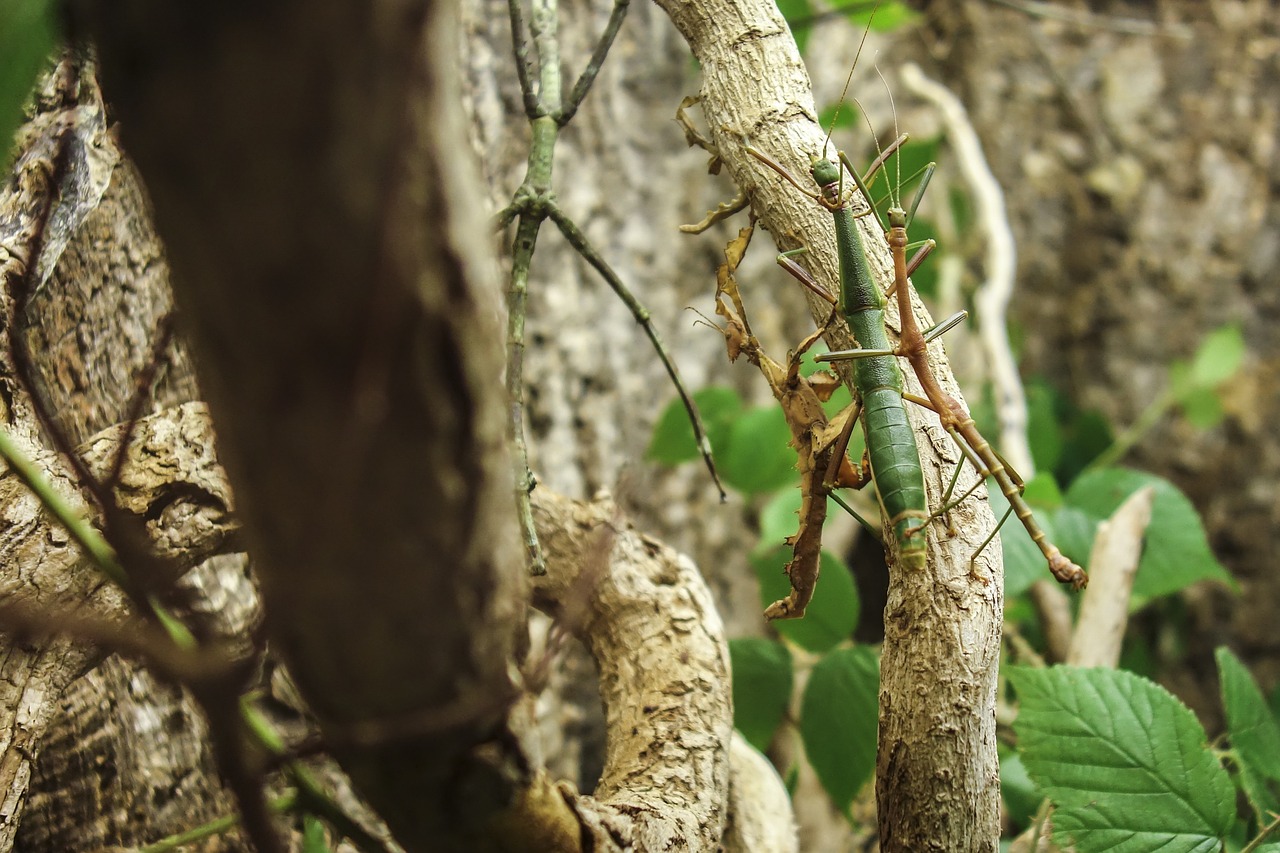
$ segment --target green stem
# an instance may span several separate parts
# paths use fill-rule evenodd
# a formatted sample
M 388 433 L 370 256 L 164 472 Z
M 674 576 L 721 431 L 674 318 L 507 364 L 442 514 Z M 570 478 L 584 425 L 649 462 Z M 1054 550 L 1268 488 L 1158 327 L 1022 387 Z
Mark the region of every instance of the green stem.
M 299 810 L 321 817 L 343 837 L 351 841 L 364 853 L 387 853 L 387 846 L 348 815 L 332 798 L 311 772 L 297 760 L 286 760 L 284 767 L 296 789 L 294 793 Z M 254 706 L 250 697 L 243 696 L 240 703 L 241 715 L 246 731 L 256 743 L 276 759 L 288 759 L 287 745 L 273 726 Z
M 1166 389 L 1162 394 L 1146 407 L 1133 424 L 1114 440 L 1110 447 L 1089 463 L 1086 470 L 1096 470 L 1114 465 L 1128 453 L 1158 422 L 1177 402 L 1176 397 L 1171 389 Z
M 64 528 L 76 543 L 94 562 L 109 579 L 125 590 L 133 589 L 131 583 L 114 550 L 84 516 L 81 509 L 72 505 L 61 493 L 54 489 L 45 476 L 16 444 L 7 430 L 0 428 L 0 454 L 8 463 L 10 468 Z
M 167 853 L 224 833 L 238 826 L 240 822 L 238 814 L 231 814 L 216 819 L 187 831 L 173 835 L 154 843 L 139 848 L 137 853 Z M 279 814 L 289 812 L 295 808 L 299 800 L 297 792 L 290 792 L 269 802 L 267 807 L 274 813 Z
M 1248 845 L 1241 850 L 1240 853 L 1254 853 L 1270 835 L 1280 828 L 1280 815 L 1276 815 L 1270 824 L 1263 828 L 1255 838 L 1250 841 Z
M 93 562 L 106 577 L 127 593 L 132 593 L 135 588 L 117 556 L 116 552 L 84 515 L 81 509 L 72 505 L 62 494 L 55 489 L 42 472 L 17 445 L 7 430 L 0 428 L 0 457 L 4 458 L 10 468 L 68 533 L 77 545 Z M 143 599 L 153 615 L 175 645 L 183 649 L 194 649 L 197 644 L 189 629 L 167 610 L 156 597 L 148 595 Z

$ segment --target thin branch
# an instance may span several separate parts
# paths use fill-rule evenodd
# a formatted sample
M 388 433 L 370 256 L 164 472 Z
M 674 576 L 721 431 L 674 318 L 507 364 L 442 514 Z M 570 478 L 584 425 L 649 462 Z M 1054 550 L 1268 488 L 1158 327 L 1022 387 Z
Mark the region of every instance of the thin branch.
M 533 68 L 529 55 L 529 41 L 528 28 L 524 18 L 522 0 L 508 0 L 508 6 L 511 23 L 515 64 L 521 90 L 524 107 L 527 116 L 531 121 L 544 114 L 541 110 L 537 92 L 532 81 Z
M 1154 487 L 1147 486 L 1131 494 L 1112 515 L 1100 525 L 1090 554 L 1089 565 L 1093 581 L 1084 595 L 1066 663 L 1084 667 L 1114 667 L 1118 665 L 1128 618 L 1133 586 L 1142 551 L 1145 532 L 1150 521 L 1155 495 Z
M 562 111 L 557 119 L 559 125 L 563 127 L 570 121 L 590 89 L 624 20 L 630 0 L 615 0 L 609 20 L 588 63 L 573 88 Z
M 650 313 L 631 292 L 608 264 L 591 245 L 584 234 L 577 227 L 558 207 L 552 205 L 547 213 L 572 246 L 601 276 L 631 312 L 637 323 L 641 325 L 668 374 L 680 397 L 693 427 L 696 442 L 705 464 L 719 492 L 721 501 L 727 500 L 727 495 L 714 465 L 709 439 L 696 405 L 681 378 L 674 362 L 652 322 Z
M 1013 293 L 1016 274 L 1016 244 L 1008 218 L 1003 192 L 988 165 L 980 141 L 963 105 L 953 93 L 940 84 L 927 78 L 916 64 L 908 63 L 901 68 L 901 81 L 913 92 L 936 106 L 947 130 L 947 138 L 955 150 L 960 171 L 973 195 L 978 216 L 987 237 L 986 279 L 975 295 L 976 319 L 991 369 L 1000 431 L 999 447 L 1012 466 L 1028 478 L 1034 475 L 1034 464 L 1027 437 L 1027 404 L 1007 331 L 1007 308 Z

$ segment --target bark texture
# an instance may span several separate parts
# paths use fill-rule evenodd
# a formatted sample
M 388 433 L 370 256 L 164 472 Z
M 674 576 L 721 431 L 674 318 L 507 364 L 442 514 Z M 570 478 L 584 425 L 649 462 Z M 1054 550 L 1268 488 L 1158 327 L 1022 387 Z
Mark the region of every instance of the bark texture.
M 714 849 L 724 831 L 730 767 L 730 724 L 727 646 L 708 591 L 691 562 L 655 540 L 626 528 L 612 501 L 575 502 L 541 490 L 537 505 L 541 534 L 547 544 L 549 572 L 536 589 L 538 598 L 589 645 L 600 667 L 611 734 L 607 768 L 595 798 L 575 796 L 569 787 L 557 789 L 543 778 L 530 785 L 519 808 L 547 825 L 548 797 L 563 816 L 559 834 L 538 836 L 529 820 L 515 823 L 497 835 L 521 849 L 577 849 L 582 832 L 593 838 L 594 849 Z M 170 786 L 129 802 L 132 809 L 165 809 L 194 795 L 190 787 L 204 784 L 196 772 L 215 773 L 202 740 L 207 734 L 199 717 L 185 718 L 171 686 L 159 684 L 144 673 L 131 674 L 138 701 L 127 690 L 118 693 L 109 713 L 132 723 L 140 734 L 158 726 L 186 736 L 166 739 L 162 746 L 119 733 L 100 704 L 85 705 L 96 693 L 73 689 L 67 701 L 69 716 L 87 726 L 66 732 L 73 742 L 50 741 L 53 753 L 83 759 L 42 769 L 76 794 L 66 821 L 47 820 L 48 794 L 32 798 L 37 820 L 23 825 L 24 849 L 80 849 L 121 840 L 99 819 L 104 797 L 111 808 L 119 798 L 117 788 L 135 774 Z M 165 470 L 171 475 L 163 488 L 181 494 L 196 480 L 214 494 L 227 493 L 226 477 L 212 456 L 212 428 L 203 406 L 190 404 L 144 420 L 132 452 L 147 470 Z M 736 799 L 739 809 L 763 809 L 757 793 L 772 774 L 740 754 L 733 765 L 743 791 Z M 232 620 L 255 599 L 240 589 L 220 597 L 205 590 L 204 602 Z M 0 481 L 1 506 L 11 518 L 33 499 L 11 485 L 12 476 Z M 775 833 L 790 826 L 784 815 L 768 819 L 752 813 L 741 832 Z M 116 451 L 120 430 L 112 429 L 86 446 L 89 459 Z M 185 540 L 162 526 L 170 541 L 196 554 L 209 549 L 204 539 Z M 117 600 L 97 614 L 115 620 L 127 615 L 123 602 Z M 152 710 L 164 695 L 175 701 L 167 716 L 157 717 Z M 84 757 L 104 753 L 115 759 L 109 764 L 84 763 Z M 37 543 L 50 535 L 46 525 L 24 537 Z M 153 830 L 165 818 L 152 815 L 142 825 Z M 182 441 L 155 441 L 152 437 L 169 435 L 183 433 Z M 123 738 L 125 745 L 84 740 Z M 6 614 L 20 606 L 6 595 Z M 145 772 L 131 765 L 143 760 L 151 765 Z M 194 465 L 189 446 L 202 448 Z M 637 633 L 649 638 L 643 645 L 632 642 Z
M 107 75 L 130 131 L 128 142 L 149 178 L 183 284 L 180 295 L 189 309 L 251 544 L 259 556 L 269 625 L 342 762 L 410 849 L 465 847 L 519 829 L 532 850 L 528 823 L 499 828 L 514 799 L 540 789 L 504 718 L 515 694 L 507 675 L 519 610 L 504 454 L 495 305 L 470 265 L 483 256 L 461 171 L 441 164 L 457 128 L 445 68 L 450 30 L 425 7 L 386 5 L 378 15 L 365 10 L 311 20 L 309 31 L 286 33 L 297 53 L 281 56 L 286 37 L 271 28 L 296 23 L 298 10 L 159 16 L 159 26 L 144 32 L 125 16 L 100 25 L 99 36 Z M 688 619 L 707 626 L 719 669 L 698 686 L 718 704 L 718 725 L 693 750 L 701 755 L 687 792 L 702 799 L 675 820 L 638 800 L 612 819 L 643 849 L 659 840 L 700 850 L 715 842 L 723 826 L 728 726 L 724 648 L 707 599 Z M 280 112 L 277 105 L 298 85 L 313 86 L 298 114 Z M 348 77 L 325 74 L 338 55 L 368 62 Z M 149 58 L 141 65 L 114 65 L 125 44 Z M 202 140 L 206 173 L 192 179 L 194 138 Z M 613 780 L 625 804 L 636 796 L 632 786 Z M 251 90 L 234 88 L 241 79 L 270 82 Z M 196 49 L 173 47 L 199 30 Z M 311 147 L 301 154 L 287 145 L 301 138 Z
M 135 376 L 150 360 L 158 320 L 172 310 L 165 263 L 134 170 L 119 154 L 92 74 L 67 58 L 45 79 L 36 96 L 34 117 L 19 133 L 14 171 L 0 201 L 0 264 L 5 327 L 0 359 L 6 429 L 43 462 L 67 495 L 76 495 L 66 467 L 49 454 L 28 392 L 40 394 L 66 438 L 74 444 L 120 420 L 136 388 Z M 82 826 L 69 818 L 79 812 L 60 797 L 61 785 L 43 789 L 43 779 L 30 768 L 39 757 L 55 768 L 77 762 L 114 774 L 116 767 L 92 750 L 94 728 L 62 713 L 63 688 L 101 658 L 100 651 L 59 638 L 4 643 L 3 818 L 0 824 L 0 849 L 9 849 L 20 821 L 28 834 L 24 849 L 41 849 L 41 837 L 58 838 L 48 849 L 73 849 L 55 828 L 125 842 L 140 836 L 109 829 L 128 822 L 114 819 L 102 798 L 94 821 Z M 209 488 L 206 443 L 175 426 L 162 436 L 143 431 L 141 447 L 186 448 L 180 465 L 161 468 L 144 451 L 131 457 L 118 495 L 168 554 L 187 560 L 182 551 L 202 537 L 206 543 L 189 557 L 225 546 L 229 528 L 229 495 Z M 70 547 L 65 535 L 40 517 L 32 499 L 9 478 L 3 580 L 5 601 L 31 607 L 84 607 L 119 617 L 120 598 Z M 184 776 L 190 796 L 179 808 L 156 809 L 155 829 L 187 827 L 228 808 L 215 775 Z M 169 349 L 153 405 L 189 400 L 194 388 L 189 361 L 180 343 Z M 103 695 L 128 693 L 133 666 L 121 664 L 114 690 L 93 694 L 86 710 L 99 719 Z M 244 575 L 210 568 L 188 576 L 188 585 L 213 587 Z M 143 772 L 149 765 L 142 761 L 138 774 L 113 777 L 163 790 L 171 777 Z M 99 475 L 109 467 L 112 452 L 92 441 L 82 449 Z M 33 354 L 26 377 L 19 374 L 11 345 L 16 334 Z M 44 800 L 34 821 L 22 819 L 28 787 Z M 178 719 L 194 717 L 195 706 L 166 700 L 165 705 Z M 146 741 L 154 726 L 130 729 L 137 741 Z M 131 692 L 134 707 L 146 706 L 145 690 Z
M 969 559 L 994 522 L 984 500 L 969 501 L 955 522 L 962 535 L 948 539 L 939 536 L 938 524 L 929 525 L 929 568 L 922 573 L 891 572 L 882 657 L 877 788 L 881 850 L 996 850 L 998 835 L 998 772 L 995 748 L 995 693 L 1002 610 L 1002 562 L 988 550 L 979 561 L 980 580 L 970 575 Z M 830 292 L 837 292 L 838 273 L 830 215 L 787 185 L 770 177 L 742 150 L 745 141 L 775 157 L 795 175 L 806 176 L 810 160 L 822 150 L 825 134 L 817 124 L 808 78 L 790 35 L 773 4 L 736 3 L 662 4 L 689 42 L 703 72 L 702 106 L 722 158 L 735 181 L 746 190 L 755 210 L 783 250 L 807 245 L 809 267 Z M 929 437 L 920 446 L 931 505 L 938 506 L 943 484 L 959 458 L 935 420 L 910 407 L 918 432 Z M 872 262 L 883 282 L 891 281 L 884 237 L 864 219 Z M 936 368 L 955 394 L 945 359 L 935 358 Z M 847 334 L 835 333 L 830 341 L 833 348 L 851 347 Z M 814 319 L 824 319 L 830 307 L 815 298 Z
M 410 849 L 467 849 L 530 771 L 502 729 L 514 693 L 508 671 L 520 615 L 520 582 L 509 507 L 499 348 L 473 344 L 498 340 L 496 304 L 475 260 L 485 256 L 465 170 L 445 164 L 460 135 L 460 113 L 450 84 L 452 32 L 448 5 L 391 2 L 318 11 L 303 3 L 178 10 L 159 4 L 92 21 L 108 85 L 127 130 L 126 143 L 148 180 L 177 274 L 174 281 L 205 367 L 205 384 L 258 569 L 270 634 L 355 782 Z
M 1276 528 L 1268 474 L 1275 443 L 1266 441 L 1271 370 L 1276 232 L 1264 200 L 1277 181 L 1266 129 L 1273 125 L 1273 25 L 1264 3 L 1223 1 L 1213 4 L 1162 2 L 1146 8 L 1158 24 L 1193 27 L 1192 46 L 1169 36 L 1118 33 L 1106 25 L 1062 23 L 987 3 L 931 4 L 924 28 L 901 33 L 891 60 L 920 47 L 932 73 L 962 92 L 1007 189 L 1022 247 L 1022 295 L 1014 306 L 1030 329 L 1025 352 L 1049 373 L 1069 377 L 1083 399 L 1135 412 L 1162 379 L 1152 366 L 1190 352 L 1203 326 L 1240 313 L 1256 355 L 1227 425 L 1204 439 L 1173 422 L 1137 456 L 1155 459 L 1157 447 L 1174 449 L 1169 472 L 1234 532 L 1216 534 L 1235 570 L 1265 563 Z M 561 201 L 670 326 L 662 329 L 683 353 L 680 364 L 693 384 L 724 375 L 717 335 L 683 330 L 676 308 L 709 293 L 718 241 L 688 255 L 668 229 L 715 203 L 699 195 L 711 182 L 677 167 L 703 158 L 678 149 L 678 130 L 665 120 L 691 83 L 675 34 L 651 8 L 637 5 L 601 82 L 566 135 L 562 159 L 583 172 L 564 171 Z M 545 481 L 578 498 L 618 482 L 622 458 L 639 459 L 653 414 L 670 396 L 631 319 L 578 261 L 540 254 L 534 270 L 544 281 L 532 300 L 530 367 L 536 468 Z M 236 233 L 214 232 L 206 242 L 209 276 L 236 281 L 244 269 L 221 270 L 277 223 L 242 187 L 250 183 L 274 199 L 286 195 L 272 172 L 313 156 L 320 133 L 298 129 L 285 143 L 268 143 L 284 118 L 270 116 L 236 167 L 216 166 L 203 146 L 165 148 L 179 191 L 194 191 L 193 205 L 238 206 L 244 221 Z M 640 472 L 618 491 L 665 538 L 679 526 L 677 540 L 711 570 L 730 625 L 758 631 L 758 604 L 751 585 L 739 586 L 743 515 L 687 501 L 713 494 L 700 471 L 671 477 Z M 517 100 L 491 68 L 509 64 L 504 8 L 469 12 L 466 64 L 488 176 L 508 191 L 516 185 L 524 154 L 498 113 L 519 114 Z M 212 97 L 212 116 L 270 99 L 290 104 L 304 88 L 246 67 L 223 97 L 175 80 L 165 100 L 185 122 Z M 359 384 L 343 373 L 344 355 L 322 334 L 305 359 L 283 360 L 273 400 L 302 401 L 312 390 L 301 375 L 316 363 L 338 386 Z M 253 278 L 278 327 L 329 290 L 287 297 L 274 285 L 313 272 L 293 262 L 303 251 L 281 250 L 270 282 Z M 1257 659 L 1269 660 L 1267 624 L 1243 613 L 1271 614 L 1268 575 L 1259 569 L 1236 628 Z M 567 63 L 572 69 L 603 22 L 604 10 L 566 4 Z M 957 594 L 956 585 L 931 581 L 919 598 L 900 599 L 889 620 L 931 634 L 910 602 Z M 729 126 L 750 128 L 754 145 L 775 155 L 799 154 L 790 167 L 803 175 L 807 141 L 774 139 L 750 124 Z M 808 205 L 732 154 L 730 166 L 777 196 L 763 205 Z M 192 67 L 206 63 L 213 30 L 179 30 Z M 747 62 L 714 85 L 774 84 L 763 63 Z M 746 27 L 744 40 L 720 29 L 711 39 L 733 52 L 753 48 L 767 32 Z M 303 185 L 298 207 L 318 211 L 315 194 L 349 188 L 354 179 Z M 1238 469 L 1244 488 L 1222 493 L 1202 471 Z M 327 253 L 349 233 L 344 221 L 320 238 L 306 244 Z M 752 97 L 776 112 L 813 113 L 756 92 Z M 823 31 L 824 53 L 848 61 L 853 52 Z M 34 339 L 39 347 L 70 348 L 75 337 L 60 334 Z M 370 267 L 346 278 L 357 292 L 379 277 Z M 704 24 L 727 26 L 745 17 L 735 6 Z M 941 631 L 943 654 L 974 638 Z M 1134 159 L 1139 163 L 1138 216 L 1129 200 Z M 790 245 L 810 241 L 808 224 L 794 227 Z M 1128 367 L 1102 364 L 1137 346 Z M 327 66 L 314 73 L 325 87 L 339 74 Z M 1168 320 L 1147 321 L 1148 309 L 1169 310 Z M 361 456 L 335 449 L 325 464 Z M 837 68 L 822 81 L 837 88 L 844 72 Z M 352 95 L 349 111 L 377 108 Z M 931 441 L 942 454 L 952 450 L 936 431 Z M 271 436 L 288 433 L 286 424 L 267 423 Z M 756 311 L 756 327 L 781 329 Z M 539 247 L 552 253 L 559 237 L 553 233 Z M 1085 383 L 1097 374 L 1110 377 L 1105 387 Z M 251 298 L 217 307 L 238 312 Z M 1229 449 L 1253 439 L 1257 452 Z M 264 382 L 246 367 L 235 377 Z M 1183 211 L 1173 224 L 1155 215 Z M 629 211 L 656 211 L 646 223 Z M 804 329 L 780 332 L 791 343 Z M 795 305 L 789 289 L 776 301 Z M 595 694 L 582 678 L 588 705 Z

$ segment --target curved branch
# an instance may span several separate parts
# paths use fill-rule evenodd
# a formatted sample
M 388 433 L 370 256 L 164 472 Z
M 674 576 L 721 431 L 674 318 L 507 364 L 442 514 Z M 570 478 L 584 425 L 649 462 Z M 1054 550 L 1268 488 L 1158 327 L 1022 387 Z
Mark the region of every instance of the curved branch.
M 535 601 L 574 628 L 597 661 L 608 730 L 606 764 L 594 798 L 578 797 L 574 804 L 585 826 L 610 826 L 612 840 L 640 851 L 716 849 L 724 829 L 729 776 L 729 742 L 732 726 L 728 651 L 721 622 L 704 581 L 690 560 L 654 539 L 624 526 L 616 506 L 608 497 L 580 503 L 540 489 L 533 494 L 535 518 L 548 561 L 548 574 L 535 585 Z

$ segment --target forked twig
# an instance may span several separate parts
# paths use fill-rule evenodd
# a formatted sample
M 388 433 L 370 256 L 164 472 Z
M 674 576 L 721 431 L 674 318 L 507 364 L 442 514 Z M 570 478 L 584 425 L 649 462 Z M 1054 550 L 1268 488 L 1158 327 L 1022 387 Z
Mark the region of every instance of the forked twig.
M 611 15 L 587 65 L 565 102 L 561 90 L 556 0 L 536 0 L 529 28 L 537 54 L 538 87 L 533 83 L 533 67 L 521 0 L 509 0 L 515 59 L 527 116 L 533 129 L 526 177 L 508 205 L 497 216 L 497 225 L 503 229 L 518 219 L 508 296 L 508 357 L 507 384 L 515 446 L 516 497 L 524 542 L 529 556 L 532 574 L 539 575 L 547 571 L 532 518 L 529 495 L 536 482 L 530 470 L 524 424 L 523 362 L 529 273 L 537 238 L 543 221 L 551 219 L 576 251 L 592 266 L 623 301 L 647 335 L 678 392 L 690 418 L 700 450 L 722 500 L 728 498 L 714 467 L 705 428 L 695 405 L 646 310 L 591 245 L 556 200 L 552 186 L 553 153 L 559 130 L 572 118 L 593 83 L 624 18 L 630 0 L 616 0 Z

